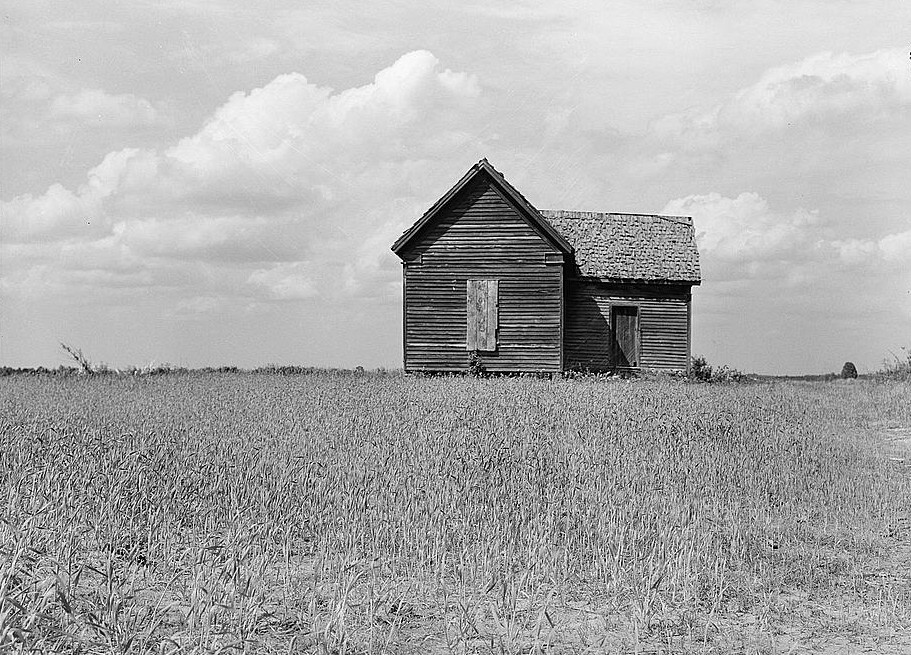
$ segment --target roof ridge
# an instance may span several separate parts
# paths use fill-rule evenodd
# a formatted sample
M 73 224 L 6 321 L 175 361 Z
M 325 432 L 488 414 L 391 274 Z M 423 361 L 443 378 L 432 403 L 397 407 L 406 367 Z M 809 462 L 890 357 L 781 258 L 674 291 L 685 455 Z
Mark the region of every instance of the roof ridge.
M 683 225 L 692 226 L 692 216 L 655 214 L 653 213 L 605 211 L 567 210 L 542 209 L 538 211 L 547 218 L 561 218 L 574 219 L 595 218 L 598 216 L 636 216 L 657 218 Z M 548 216 L 548 214 L 561 214 L 558 216 Z M 577 214 L 575 217 L 571 214 Z

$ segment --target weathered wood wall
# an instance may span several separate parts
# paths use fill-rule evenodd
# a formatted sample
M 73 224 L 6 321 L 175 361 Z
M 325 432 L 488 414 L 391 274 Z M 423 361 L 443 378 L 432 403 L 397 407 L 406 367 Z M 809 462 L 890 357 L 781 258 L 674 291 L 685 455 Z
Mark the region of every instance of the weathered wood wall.
M 615 338 L 611 333 L 611 307 L 615 305 L 633 305 L 639 307 L 639 367 L 668 370 L 686 370 L 690 359 L 689 344 L 689 315 L 690 289 L 689 285 L 633 284 L 600 283 L 596 281 L 567 279 L 565 362 L 568 369 L 606 370 L 614 367 Z
M 491 371 L 560 371 L 562 364 L 562 302 L 563 266 L 555 248 L 542 238 L 501 194 L 487 176 L 478 176 L 465 187 L 401 255 L 404 260 L 404 364 L 407 371 L 457 371 L 467 369 L 470 354 L 466 347 L 467 329 L 466 284 L 469 279 L 498 280 L 498 326 L 496 351 L 480 353 L 484 366 Z

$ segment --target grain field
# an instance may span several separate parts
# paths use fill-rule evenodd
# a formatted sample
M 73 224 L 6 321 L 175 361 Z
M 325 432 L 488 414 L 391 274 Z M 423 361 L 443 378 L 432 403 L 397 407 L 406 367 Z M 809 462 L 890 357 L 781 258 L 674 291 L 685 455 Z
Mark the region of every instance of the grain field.
M 89 653 L 633 653 L 909 652 L 911 642 L 911 445 L 902 440 L 911 425 L 911 386 L 901 382 L 773 383 L 725 386 L 663 381 L 418 378 L 373 374 L 264 375 L 247 372 L 149 376 L 11 376 L 0 381 L 0 651 Z

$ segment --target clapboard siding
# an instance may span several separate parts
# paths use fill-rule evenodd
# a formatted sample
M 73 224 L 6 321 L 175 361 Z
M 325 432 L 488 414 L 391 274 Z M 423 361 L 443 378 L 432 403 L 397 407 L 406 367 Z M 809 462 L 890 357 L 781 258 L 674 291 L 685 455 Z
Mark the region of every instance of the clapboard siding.
M 467 301 L 466 284 L 468 280 L 498 280 L 498 326 L 496 351 L 479 353 L 485 368 L 491 371 L 560 371 L 562 366 L 562 265 L 545 263 L 546 257 L 556 251 L 485 176 L 478 176 L 462 189 L 439 214 L 400 254 L 404 262 L 404 330 L 405 368 L 409 371 L 455 371 L 467 369 L 470 353 L 466 350 L 467 324 Z
M 605 370 L 615 367 L 611 321 L 611 307 L 615 305 L 637 306 L 639 310 L 639 367 L 644 368 L 670 370 L 686 370 L 689 362 L 689 329 L 688 308 L 690 300 L 689 285 L 629 285 L 572 279 L 567 282 L 565 358 L 567 369 Z
M 607 370 L 622 367 L 687 370 L 690 357 L 690 288 L 701 281 L 692 219 L 683 217 L 587 212 L 539 212 L 486 160 L 480 160 L 391 246 L 404 263 L 403 342 L 406 371 L 465 371 L 470 364 L 469 340 L 478 350 L 483 365 L 490 371 L 514 372 L 577 369 Z

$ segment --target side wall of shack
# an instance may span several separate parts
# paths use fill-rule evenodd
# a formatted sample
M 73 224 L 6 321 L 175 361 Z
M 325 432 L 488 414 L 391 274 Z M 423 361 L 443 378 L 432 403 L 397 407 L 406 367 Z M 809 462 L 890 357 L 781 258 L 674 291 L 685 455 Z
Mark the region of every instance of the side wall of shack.
M 638 308 L 638 368 L 687 372 L 690 360 L 690 317 L 691 287 L 686 284 L 656 284 L 607 282 L 591 279 L 568 278 L 566 284 L 566 321 L 565 364 L 567 369 L 599 371 L 613 369 L 616 365 L 617 342 L 612 331 L 612 309 L 617 306 Z

